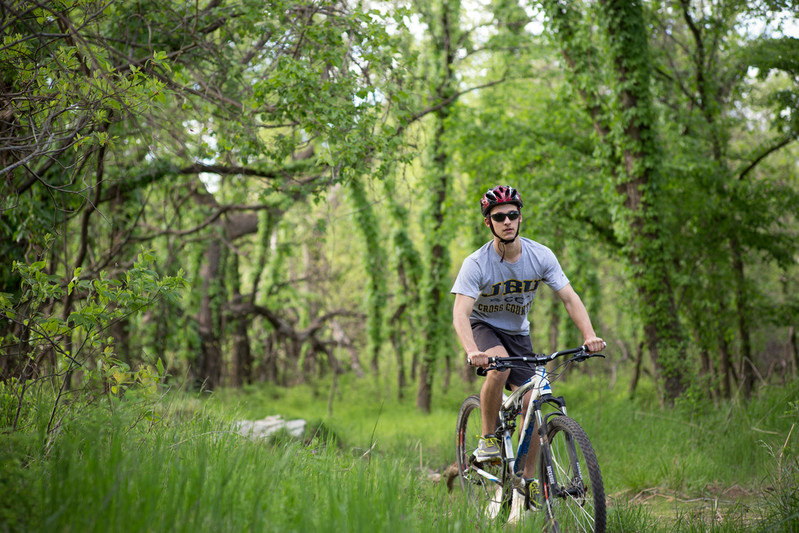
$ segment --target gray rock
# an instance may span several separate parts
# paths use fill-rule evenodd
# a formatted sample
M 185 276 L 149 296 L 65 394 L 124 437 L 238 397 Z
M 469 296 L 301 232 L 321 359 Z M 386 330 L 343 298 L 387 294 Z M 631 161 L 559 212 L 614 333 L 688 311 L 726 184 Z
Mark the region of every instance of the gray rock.
M 243 436 L 254 438 L 265 438 L 282 429 L 287 430 L 290 435 L 296 437 L 302 437 L 306 426 L 306 421 L 301 419 L 288 421 L 284 420 L 281 415 L 272 415 L 260 420 L 251 421 L 249 420 L 243 420 L 237 421 L 234 425 L 234 431 Z

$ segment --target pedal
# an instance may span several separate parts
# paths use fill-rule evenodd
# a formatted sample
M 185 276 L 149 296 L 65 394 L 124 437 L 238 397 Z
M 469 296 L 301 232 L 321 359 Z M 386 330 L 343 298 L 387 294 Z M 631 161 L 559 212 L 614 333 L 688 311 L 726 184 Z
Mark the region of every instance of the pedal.
M 482 460 L 478 460 L 478 458 L 472 455 L 473 459 L 473 463 L 483 466 L 490 465 L 488 466 L 495 465 L 500 465 L 502 461 L 501 457 L 497 457 L 489 458 Z

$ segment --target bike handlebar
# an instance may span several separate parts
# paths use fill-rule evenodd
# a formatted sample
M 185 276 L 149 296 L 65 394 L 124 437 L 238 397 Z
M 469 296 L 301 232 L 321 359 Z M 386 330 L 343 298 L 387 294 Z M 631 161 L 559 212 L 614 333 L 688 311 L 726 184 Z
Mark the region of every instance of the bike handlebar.
M 514 356 L 506 357 L 492 356 L 488 358 L 488 367 L 476 369 L 478 374 L 484 376 L 490 370 L 500 370 L 513 367 L 513 363 L 531 363 L 537 366 L 542 366 L 559 357 L 569 355 L 576 355 L 570 361 L 581 362 L 593 357 L 600 357 L 605 358 L 606 356 L 600 353 L 588 353 L 588 348 L 586 344 L 575 348 L 557 351 L 549 355 L 543 354 L 534 354 L 534 356 Z M 606 347 L 607 343 L 603 343 Z

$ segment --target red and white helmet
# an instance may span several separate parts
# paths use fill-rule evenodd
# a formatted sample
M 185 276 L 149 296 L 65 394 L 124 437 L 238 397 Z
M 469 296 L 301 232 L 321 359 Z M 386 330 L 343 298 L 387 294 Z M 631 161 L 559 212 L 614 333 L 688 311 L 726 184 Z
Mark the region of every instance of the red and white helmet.
M 498 205 L 510 203 L 514 204 L 520 209 L 524 206 L 519 193 L 515 188 L 508 186 L 496 186 L 485 193 L 481 200 L 481 210 L 484 217 L 487 217 L 491 209 Z

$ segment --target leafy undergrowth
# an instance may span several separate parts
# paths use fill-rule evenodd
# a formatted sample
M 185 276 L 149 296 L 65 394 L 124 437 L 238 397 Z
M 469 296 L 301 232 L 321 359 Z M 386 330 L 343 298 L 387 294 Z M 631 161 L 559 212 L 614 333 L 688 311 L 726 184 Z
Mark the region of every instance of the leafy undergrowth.
M 301 386 L 290 391 L 257 386 L 243 391 L 221 391 L 209 396 L 166 394 L 157 419 L 145 423 L 134 407 L 109 411 L 91 407 L 60 434 L 50 447 L 40 431 L 0 433 L 0 531 L 243 531 L 498 531 L 507 529 L 475 518 L 468 511 L 456 480 L 448 491 L 447 468 L 454 460 L 454 421 L 461 398 L 475 391 L 480 383 L 460 384 L 439 396 L 434 411 L 420 415 L 410 398 L 400 402 L 374 382 L 342 381 L 332 395 Z M 585 376 L 555 387 L 569 399 L 570 413 L 582 423 L 595 445 L 609 496 L 608 531 L 799 531 L 799 455 L 794 426 L 797 415 L 797 387 L 771 388 L 753 402 L 721 405 L 683 405 L 663 411 L 642 396 L 633 403 Z M 283 434 L 267 440 L 246 439 L 231 430 L 234 420 L 262 418 L 274 414 L 309 420 L 307 432 L 300 440 Z
M 735 531 L 756 530 L 799 531 L 799 505 L 796 501 L 796 480 L 787 475 L 788 458 L 799 456 L 799 434 L 791 434 L 793 425 L 799 418 L 799 388 L 792 384 L 763 389 L 757 398 L 717 403 L 683 401 L 666 410 L 659 405 L 653 388 L 640 387 L 635 401 L 627 398 L 625 390 L 610 390 L 603 379 L 573 375 L 552 385 L 557 394 L 566 396 L 570 415 L 579 421 L 591 439 L 600 462 L 614 526 L 610 531 Z M 404 401 L 395 400 L 396 392 L 377 384 L 354 381 L 341 384 L 331 403 L 329 395 L 321 393 L 317 404 L 309 390 L 301 387 L 286 392 L 264 387 L 217 394 L 218 407 L 229 412 L 232 405 L 248 413 L 281 414 L 312 419 L 318 416 L 351 446 L 360 450 L 371 448 L 377 453 L 405 456 L 410 464 L 418 463 L 417 469 L 442 472 L 454 461 L 454 420 L 461 400 L 479 389 L 480 382 L 458 383 L 436 398 L 437 407 L 429 414 L 420 414 L 413 405 L 413 394 L 407 394 Z M 285 401 L 290 410 L 280 410 Z
M 457 531 L 465 528 L 462 500 L 419 481 L 414 468 L 401 458 L 353 453 L 341 449 L 334 439 L 293 440 L 284 435 L 258 442 L 234 433 L 227 422 L 201 415 L 175 423 L 165 420 L 158 428 L 129 427 L 130 420 L 119 413 L 78 424 L 62 435 L 48 455 L 40 451 L 36 436 L 3 435 L 2 471 L 17 480 L 3 491 L 1 531 L 211 531 Z

